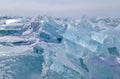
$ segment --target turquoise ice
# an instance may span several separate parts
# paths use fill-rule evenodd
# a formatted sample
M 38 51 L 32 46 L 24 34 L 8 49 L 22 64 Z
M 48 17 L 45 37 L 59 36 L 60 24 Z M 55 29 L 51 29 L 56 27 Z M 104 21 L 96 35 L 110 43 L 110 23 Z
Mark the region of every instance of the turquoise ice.
M 1 18 L 0 21 L 1 21 L 0 28 L 0 79 L 119 79 L 120 77 L 120 19 L 112 18 L 88 18 L 84 16 L 80 18 L 58 18 L 46 16 L 39 16 L 35 17 L 21 17 Z

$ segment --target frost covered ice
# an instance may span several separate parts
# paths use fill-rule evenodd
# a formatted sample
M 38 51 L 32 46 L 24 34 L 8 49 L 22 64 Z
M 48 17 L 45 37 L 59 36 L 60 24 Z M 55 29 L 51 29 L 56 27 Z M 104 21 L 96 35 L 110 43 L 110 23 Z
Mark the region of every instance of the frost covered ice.
M 101 17 L 93 18 L 88 18 L 84 16 L 80 18 L 75 19 L 73 18 L 57 18 L 46 16 L 39 16 L 35 17 L 1 17 L 0 20 L 0 79 L 119 79 L 120 77 L 120 19 L 118 18 L 99 18 Z

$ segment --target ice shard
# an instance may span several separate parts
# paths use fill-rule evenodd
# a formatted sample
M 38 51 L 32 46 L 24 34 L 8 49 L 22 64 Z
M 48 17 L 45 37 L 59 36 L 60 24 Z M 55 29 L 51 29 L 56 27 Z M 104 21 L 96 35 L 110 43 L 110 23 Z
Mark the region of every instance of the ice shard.
M 120 19 L 116 18 L 102 18 L 98 17 L 94 18 L 89 18 L 85 16 L 84 16 L 80 18 L 60 18 L 45 16 L 37 16 L 35 17 L 4 17 L 0 18 L 0 79 L 120 79 L 120 23 Z

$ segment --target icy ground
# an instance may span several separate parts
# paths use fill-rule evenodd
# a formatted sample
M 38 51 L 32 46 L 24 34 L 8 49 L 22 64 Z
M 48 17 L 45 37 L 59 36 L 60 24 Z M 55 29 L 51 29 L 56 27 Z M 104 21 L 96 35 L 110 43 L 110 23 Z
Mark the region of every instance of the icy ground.
M 92 18 L 88 18 L 84 16 L 80 18 L 58 18 L 46 16 L 28 17 L 7 17 L 3 16 L 5 17 L 0 17 L 0 79 L 120 79 L 120 18 L 104 18 L 98 17 Z

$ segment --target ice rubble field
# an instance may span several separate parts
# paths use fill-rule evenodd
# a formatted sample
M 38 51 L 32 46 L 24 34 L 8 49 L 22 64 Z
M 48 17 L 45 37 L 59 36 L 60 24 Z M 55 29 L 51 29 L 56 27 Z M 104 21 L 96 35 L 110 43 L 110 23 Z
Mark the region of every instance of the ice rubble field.
M 83 17 L 74 19 L 75 18 L 57 18 L 45 16 L 38 16 L 36 17 L 0 17 L 0 79 L 120 79 L 120 18 L 102 18 L 98 17 L 94 18 L 88 18 L 84 16 Z

